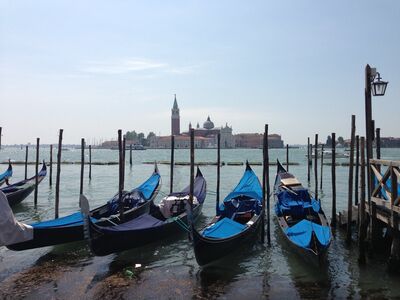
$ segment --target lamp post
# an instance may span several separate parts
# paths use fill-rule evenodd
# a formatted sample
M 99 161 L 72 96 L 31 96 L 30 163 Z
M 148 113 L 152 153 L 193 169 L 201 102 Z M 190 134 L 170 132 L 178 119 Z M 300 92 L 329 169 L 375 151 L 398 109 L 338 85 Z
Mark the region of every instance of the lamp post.
M 367 63 L 365 70 L 365 105 L 366 135 L 367 169 L 367 179 L 368 197 L 369 201 L 371 196 L 373 179 L 370 170 L 370 165 L 369 160 L 372 159 L 372 142 L 374 134 L 373 130 L 372 111 L 372 102 L 371 104 L 372 95 L 377 96 L 384 96 L 388 82 L 382 81 L 379 72 L 376 71 L 376 68 L 371 68 Z

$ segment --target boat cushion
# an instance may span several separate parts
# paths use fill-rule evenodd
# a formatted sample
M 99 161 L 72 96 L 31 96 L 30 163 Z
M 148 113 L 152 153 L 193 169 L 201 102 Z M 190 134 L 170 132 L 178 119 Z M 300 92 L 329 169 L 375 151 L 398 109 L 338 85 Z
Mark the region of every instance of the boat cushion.
M 204 237 L 213 238 L 227 238 L 235 235 L 239 233 L 247 227 L 246 225 L 243 225 L 228 218 L 223 218 L 223 219 L 212 225 L 208 227 L 203 231 L 203 235 Z

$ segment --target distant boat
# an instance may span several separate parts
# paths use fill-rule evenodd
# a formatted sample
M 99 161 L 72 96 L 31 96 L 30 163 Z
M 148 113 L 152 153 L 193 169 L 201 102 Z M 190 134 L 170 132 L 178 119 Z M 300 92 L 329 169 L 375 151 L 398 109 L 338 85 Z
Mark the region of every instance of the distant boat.
M 146 149 L 143 145 L 139 144 L 134 144 L 136 145 L 132 145 L 132 150 L 146 150 Z M 119 147 L 116 147 L 114 146 L 109 149 L 113 150 L 119 150 Z M 125 148 L 125 150 L 130 150 L 130 145 L 126 145 Z
M 335 152 L 335 157 L 338 158 L 348 158 L 351 156 L 347 153 L 341 152 Z M 330 150 L 324 150 L 322 153 L 324 158 L 332 158 L 332 151 Z M 313 151 L 311 155 L 312 158 L 315 158 L 315 152 Z M 321 151 L 318 151 L 318 158 L 321 158 Z
M 30 178 L 5 187 L 0 189 L 6 196 L 11 207 L 23 201 L 27 197 L 28 197 L 35 188 L 36 175 Z M 46 165 L 43 160 L 43 164 L 42 168 L 38 174 L 38 185 L 44 179 L 47 173 Z

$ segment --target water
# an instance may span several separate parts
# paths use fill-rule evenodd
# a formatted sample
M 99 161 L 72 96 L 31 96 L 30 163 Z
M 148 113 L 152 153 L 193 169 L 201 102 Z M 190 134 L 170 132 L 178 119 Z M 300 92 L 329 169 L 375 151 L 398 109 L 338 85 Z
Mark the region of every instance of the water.
M 387 272 L 385 257 L 377 255 L 363 267 L 359 267 L 357 261 L 357 245 L 346 246 L 343 232 L 336 232 L 328 253 L 328 263 L 326 267 L 316 270 L 306 264 L 286 247 L 278 229 L 272 220 L 271 225 L 272 246 L 268 247 L 257 242 L 251 245 L 246 245 L 216 265 L 201 269 L 195 261 L 194 254 L 186 234 L 140 248 L 104 257 L 93 257 L 85 242 L 14 252 L 0 246 L 0 298 L 56 298 L 60 299 L 83 298 L 176 298 L 180 299 L 193 298 L 208 299 L 212 298 L 231 299 L 266 298 L 363 298 L 387 298 L 400 297 L 400 288 L 396 283 L 400 277 Z M 118 166 L 93 165 L 92 170 L 92 180 L 88 182 L 86 166 L 84 189 L 92 208 L 101 205 L 118 191 Z M 34 209 L 33 194 L 13 209 L 17 219 L 28 223 L 54 217 L 54 201 L 55 187 L 50 187 L 47 177 L 39 186 L 38 207 Z M 158 160 L 167 162 L 171 156 L 168 150 L 133 151 L 133 167 L 126 166 L 125 188 L 134 187 L 147 179 L 154 167 L 143 162 Z M 78 207 L 80 165 L 61 165 L 60 216 L 76 211 Z M 208 194 L 198 226 L 205 224 L 215 214 L 216 166 L 201 166 L 202 171 L 208 183 Z M 262 161 L 262 153 L 260 149 L 221 150 L 221 160 L 227 162 Z M 221 170 L 221 196 L 226 195 L 240 179 L 245 166 L 223 166 Z M 347 208 L 347 196 L 348 168 L 337 166 L 337 211 Z M 306 149 L 290 149 L 290 160 L 300 164 L 289 169 L 306 185 L 307 180 Z M 324 165 L 323 188 L 320 192 L 323 208 L 329 218 L 331 211 L 331 168 Z M 189 166 L 175 166 L 174 190 L 179 190 L 188 184 Z M 0 151 L 0 160 L 25 160 L 25 149 L 7 148 Z M 118 161 L 118 152 L 110 150 L 92 150 L 92 161 Z M 163 183 L 157 201 L 169 191 L 169 165 L 159 165 Z M 216 161 L 216 150 L 196 150 L 196 161 Z M 80 160 L 80 150 L 63 151 L 62 160 L 73 162 Z M 400 159 L 400 149 L 382 149 L 382 159 Z M 277 157 L 284 163 L 286 154 L 284 149 L 270 150 L 270 160 L 275 161 Z M 14 165 L 13 183 L 24 177 L 24 165 Z M 176 150 L 175 161 L 189 161 L 189 150 Z M 49 148 L 43 148 L 39 155 L 48 162 Z M 254 171 L 261 178 L 262 166 L 253 166 Z M 274 180 L 275 166 L 270 169 L 270 183 Z M 34 173 L 34 165 L 28 165 L 28 177 Z M 32 162 L 36 155 L 34 149 L 30 149 L 29 157 Z M 0 165 L 0 172 L 6 169 L 6 165 Z M 314 190 L 313 173 L 310 188 Z M 55 183 L 55 167 L 52 174 Z

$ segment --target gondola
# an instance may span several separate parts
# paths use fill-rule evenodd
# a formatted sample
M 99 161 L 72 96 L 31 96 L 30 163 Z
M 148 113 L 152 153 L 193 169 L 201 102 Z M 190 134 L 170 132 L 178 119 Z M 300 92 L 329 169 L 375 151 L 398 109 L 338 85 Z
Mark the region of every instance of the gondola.
M 0 189 L 6 196 L 11 207 L 23 201 L 27 197 L 28 197 L 35 188 L 36 175 L 32 177 L 21 181 L 11 185 L 5 187 Z M 38 174 L 38 185 L 46 177 L 47 171 L 45 162 L 43 162 L 42 168 Z
M 30 224 L 33 229 L 33 238 L 15 244 L 7 245 L 7 248 L 17 251 L 78 241 L 84 239 L 83 228 L 83 218 L 81 212 L 77 212 L 61 218 Z M 125 220 L 129 220 L 149 211 L 150 207 L 158 193 L 161 185 L 161 178 L 156 166 L 152 175 L 143 183 L 139 187 L 135 188 L 130 191 L 124 191 L 122 197 L 124 204 L 124 212 Z M 104 205 L 91 211 L 91 220 L 95 223 L 101 226 L 112 226 L 120 223 L 119 214 L 119 204 L 118 206 L 119 195 L 117 194 Z
M 246 169 L 241 179 L 238 184 L 230 194 L 228 194 L 221 205 L 217 204 L 216 215 L 208 225 L 199 232 L 193 227 L 193 240 L 195 256 L 198 264 L 202 266 L 213 262 L 228 255 L 250 241 L 257 237 L 261 227 L 263 214 L 262 207 L 263 196 L 262 195 L 262 188 L 256 175 L 251 168 L 246 162 Z
M 308 190 L 302 186 L 295 176 L 285 170 L 278 160 L 277 165 L 277 172 L 274 187 L 275 212 L 278 223 L 285 239 L 294 251 L 300 255 L 306 262 L 316 265 L 323 265 L 325 261 L 327 251 L 331 242 L 332 236 L 329 223 L 321 207 L 320 200 L 312 198 Z
M 152 205 L 150 212 L 142 215 L 134 219 L 115 226 L 103 226 L 93 223 L 92 218 L 86 218 L 90 242 L 90 246 L 92 251 L 95 255 L 102 256 L 121 251 L 142 246 L 146 244 L 164 239 L 182 232 L 182 229 L 187 230 L 188 215 L 186 207 L 188 204 L 190 186 L 188 186 L 180 192 L 175 192 L 162 199 L 159 205 Z M 194 222 L 200 214 L 206 195 L 206 181 L 198 167 L 194 183 L 192 214 Z M 86 215 L 85 208 L 86 203 L 82 200 L 82 211 Z
M 4 184 L 4 182 L 10 178 L 11 177 L 12 177 L 13 172 L 11 163 L 10 162 L 9 160 L 9 165 L 7 170 L 4 173 L 0 174 L 0 186 Z

